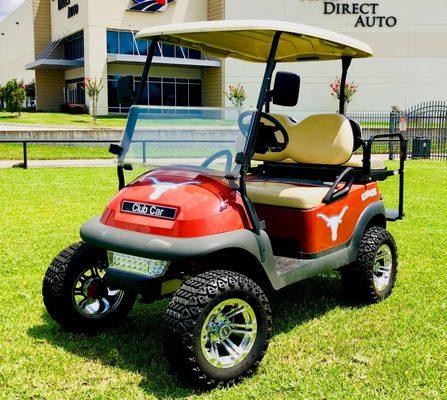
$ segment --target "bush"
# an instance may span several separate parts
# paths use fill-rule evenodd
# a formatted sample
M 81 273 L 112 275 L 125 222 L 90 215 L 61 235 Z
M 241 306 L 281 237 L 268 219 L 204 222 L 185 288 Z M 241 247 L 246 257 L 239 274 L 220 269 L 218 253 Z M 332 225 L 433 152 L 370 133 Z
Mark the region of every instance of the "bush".
M 74 114 L 72 115 L 82 114 L 86 114 L 87 112 L 87 107 L 83 104 L 68 104 L 66 103 L 61 105 L 61 111 L 65 113 Z
M 26 93 L 24 87 L 23 81 L 18 81 L 16 78 L 6 83 L 6 84 L 2 89 L 2 97 L 5 103 L 6 109 L 9 112 L 13 113 L 17 112 L 21 116 L 20 111 L 22 110 L 26 97 Z

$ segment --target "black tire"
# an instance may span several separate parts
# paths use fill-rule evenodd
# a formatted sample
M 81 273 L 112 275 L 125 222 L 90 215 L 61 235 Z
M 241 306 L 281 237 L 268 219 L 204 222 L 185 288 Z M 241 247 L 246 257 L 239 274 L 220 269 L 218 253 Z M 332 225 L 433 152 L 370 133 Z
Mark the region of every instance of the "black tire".
M 351 301 L 361 303 L 377 303 L 389 297 L 392 292 L 396 281 L 398 268 L 398 259 L 396 242 L 391 234 L 385 228 L 375 226 L 367 229 L 363 235 L 358 251 L 356 259 L 354 263 L 341 269 L 341 274 L 342 286 L 346 296 Z M 391 263 L 389 278 L 383 282 L 383 287 L 379 285 L 375 280 L 374 266 L 379 249 L 389 248 Z
M 182 285 L 169 304 L 165 318 L 165 324 L 167 329 L 166 344 L 166 352 L 172 367 L 178 371 L 196 386 L 209 388 L 219 385 L 230 385 L 253 373 L 258 366 L 267 350 L 272 328 L 271 310 L 267 297 L 256 283 L 244 275 L 234 272 L 222 270 L 216 270 L 204 273 L 193 278 Z M 231 303 L 234 299 L 241 300 L 249 304 L 256 317 L 257 331 L 251 348 L 238 364 L 227 368 L 220 368 L 211 364 L 206 358 L 201 346 L 202 330 L 207 318 L 213 310 L 227 300 Z
M 95 268 L 102 271 L 106 268 L 107 264 L 106 252 L 102 250 L 95 248 L 83 242 L 80 242 L 69 247 L 61 252 L 51 263 L 44 277 L 42 293 L 45 306 L 51 317 L 65 329 L 78 332 L 94 330 L 102 326 L 107 325 L 121 321 L 131 310 L 136 300 L 136 293 L 124 292 L 114 307 L 110 307 L 109 311 L 97 316 L 85 316 L 76 306 L 73 297 L 75 284 L 80 276 L 86 269 Z M 107 286 L 103 284 L 104 287 L 107 291 Z

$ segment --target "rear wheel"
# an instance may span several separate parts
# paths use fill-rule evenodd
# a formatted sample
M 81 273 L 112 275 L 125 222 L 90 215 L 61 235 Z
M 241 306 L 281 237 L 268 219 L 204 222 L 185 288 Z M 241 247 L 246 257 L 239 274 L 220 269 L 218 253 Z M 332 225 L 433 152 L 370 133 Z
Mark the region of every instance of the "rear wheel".
M 361 241 L 356 260 L 352 265 L 343 268 L 341 272 L 342 286 L 348 298 L 353 301 L 365 303 L 375 303 L 383 300 L 391 294 L 397 277 L 397 270 L 398 264 L 396 243 L 392 235 L 382 227 L 370 227 L 364 234 Z
M 220 270 L 207 272 L 191 279 L 183 284 L 170 303 L 165 318 L 168 334 L 166 342 L 166 350 L 172 365 L 192 380 L 196 385 L 208 387 L 224 384 L 230 384 L 254 372 L 265 354 L 271 334 L 271 310 L 266 296 L 257 284 L 245 276 L 234 272 Z
M 136 294 L 112 289 L 108 287 L 104 279 L 105 272 L 108 264 L 105 251 L 93 247 L 83 242 L 71 246 L 60 253 L 50 265 L 46 273 L 43 284 L 43 300 L 48 312 L 53 319 L 66 329 L 78 331 L 93 329 L 105 324 L 116 322 L 125 317 L 131 311 L 136 299 Z

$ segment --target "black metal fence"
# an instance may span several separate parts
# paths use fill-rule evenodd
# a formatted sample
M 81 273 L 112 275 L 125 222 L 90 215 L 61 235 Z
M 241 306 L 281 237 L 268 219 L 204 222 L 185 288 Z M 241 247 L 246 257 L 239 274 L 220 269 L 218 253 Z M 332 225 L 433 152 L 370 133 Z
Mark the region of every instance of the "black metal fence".
M 411 108 L 404 112 L 396 110 L 391 112 L 373 113 L 348 113 L 348 117 L 356 121 L 361 125 L 363 139 L 368 139 L 373 136 L 390 133 L 402 133 L 407 142 L 408 158 L 413 159 L 447 161 L 447 102 L 427 102 Z M 0 140 L 0 143 L 10 143 L 23 144 L 23 162 L 22 167 L 26 169 L 28 165 L 28 144 L 79 144 L 92 145 L 116 143 L 118 141 L 110 140 L 19 140 Z M 393 141 L 382 140 L 373 144 L 372 153 L 386 155 L 390 159 L 397 159 L 399 155 L 399 146 Z
M 348 117 L 359 122 L 362 127 L 363 133 L 363 138 L 367 139 L 376 134 L 391 133 L 401 132 L 408 143 L 408 157 L 412 159 L 447 161 L 447 102 L 435 101 L 420 104 L 411 108 L 404 112 L 395 110 L 389 113 L 350 113 Z M 392 142 L 386 143 L 382 142 L 374 146 L 373 151 L 375 153 L 388 154 L 390 159 L 395 158 L 397 150 Z

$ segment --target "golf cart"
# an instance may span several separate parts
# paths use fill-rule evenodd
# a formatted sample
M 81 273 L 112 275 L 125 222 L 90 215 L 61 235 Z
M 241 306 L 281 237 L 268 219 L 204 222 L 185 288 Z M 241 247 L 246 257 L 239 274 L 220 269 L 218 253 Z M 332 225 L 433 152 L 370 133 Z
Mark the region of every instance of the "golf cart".
M 231 383 L 252 373 L 260 362 L 267 348 L 272 328 L 271 309 L 266 295 L 329 270 L 339 270 L 345 292 L 353 300 L 365 303 L 379 302 L 391 294 L 397 275 L 397 253 L 395 241 L 386 228 L 387 222 L 403 218 L 403 185 L 406 144 L 401 134 L 380 135 L 363 141 L 360 124 L 345 117 L 344 90 L 348 69 L 353 59 L 369 57 L 373 53 L 367 45 L 342 35 L 302 25 L 276 21 L 251 20 L 202 22 L 154 27 L 140 31 L 138 38 L 151 40 L 145 67 L 120 145 L 110 146 L 118 161 L 119 192 L 108 204 L 102 216 L 88 221 L 81 229 L 82 241 L 62 251 L 49 267 L 43 283 L 43 299 L 49 313 L 63 328 L 80 331 L 118 321 L 129 313 L 138 294 L 145 303 L 171 296 L 165 319 L 167 353 L 172 364 L 195 384 L 206 386 Z M 266 64 L 256 109 L 237 115 L 238 126 L 198 132 L 183 120 L 190 110 L 172 111 L 137 105 L 143 100 L 156 46 L 160 42 L 191 48 L 213 56 Z M 341 60 L 342 68 L 339 113 L 314 115 L 299 121 L 282 114 L 269 112 L 271 104 L 292 110 L 297 105 L 301 78 L 292 72 L 274 72 L 279 63 L 320 61 Z M 388 170 L 383 161 L 371 159 L 373 144 L 379 140 L 391 140 L 400 144 L 400 165 L 398 170 Z M 385 210 L 377 182 L 399 174 L 399 205 L 397 210 Z M 183 117 L 180 127 L 173 130 L 155 129 L 150 120 L 162 120 L 179 112 Z M 205 109 L 193 115 L 196 121 L 227 119 L 227 112 Z M 125 77 L 119 81 L 119 96 L 122 102 L 133 98 L 131 80 Z M 125 170 L 144 168 L 139 178 L 125 185 Z M 352 154 L 362 150 L 363 158 Z

